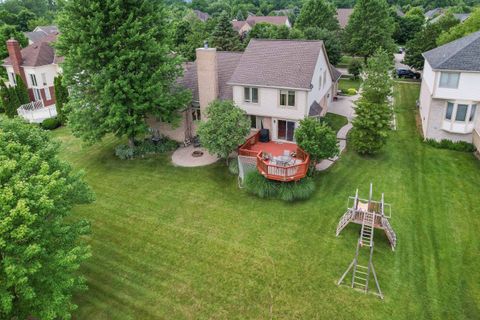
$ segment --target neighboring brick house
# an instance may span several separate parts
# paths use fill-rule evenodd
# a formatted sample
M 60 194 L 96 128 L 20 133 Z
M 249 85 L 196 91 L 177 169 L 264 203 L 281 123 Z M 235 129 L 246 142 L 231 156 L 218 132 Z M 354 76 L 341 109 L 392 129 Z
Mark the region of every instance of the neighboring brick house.
M 232 25 L 235 31 L 237 31 L 240 35 L 244 35 L 250 31 L 257 23 L 266 23 L 279 26 L 286 26 L 290 29 L 292 27 L 290 22 L 287 16 L 250 16 L 244 21 L 240 21 L 236 20 L 232 21 Z
M 341 74 L 330 64 L 322 41 L 274 40 L 251 40 L 244 53 L 230 52 L 219 52 L 214 48 L 198 48 L 196 62 L 186 65 L 184 77 L 179 82 L 192 91 L 193 97 L 193 105 L 183 113 L 182 121 L 179 127 L 174 128 L 166 124 L 159 123 L 153 119 L 149 119 L 150 126 L 159 129 L 161 133 L 180 141 L 195 135 L 195 121 L 204 118 L 206 108 L 213 100 L 232 100 L 249 115 L 253 132 L 263 127 L 270 130 L 271 138 L 276 141 L 294 141 L 294 132 L 300 121 L 306 117 L 320 117 L 325 115 L 337 91 L 337 84 Z
M 13 39 L 6 41 L 9 57 L 3 61 L 3 65 L 7 71 L 9 84 L 13 86 L 16 85 L 15 75 L 19 75 L 27 86 L 31 101 L 43 101 L 44 106 L 51 106 L 55 104 L 54 79 L 60 71 L 59 63 L 63 60 L 55 55 L 55 51 L 51 44 L 56 40 L 58 34 L 51 34 L 22 49 L 17 41 Z
M 480 149 L 480 118 L 479 114 L 480 96 L 480 31 L 477 32 L 424 53 L 425 63 L 423 73 L 420 97 L 420 111 L 424 138 L 439 140 L 446 139 L 454 141 L 464 141 L 474 143 Z

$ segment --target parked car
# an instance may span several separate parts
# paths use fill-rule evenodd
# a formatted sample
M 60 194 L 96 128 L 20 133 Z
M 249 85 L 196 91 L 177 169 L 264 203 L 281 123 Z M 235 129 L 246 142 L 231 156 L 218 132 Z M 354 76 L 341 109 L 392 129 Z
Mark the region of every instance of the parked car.
M 396 71 L 398 78 L 404 78 L 415 79 L 419 79 L 421 78 L 421 74 L 418 72 L 413 71 L 408 69 L 397 69 Z

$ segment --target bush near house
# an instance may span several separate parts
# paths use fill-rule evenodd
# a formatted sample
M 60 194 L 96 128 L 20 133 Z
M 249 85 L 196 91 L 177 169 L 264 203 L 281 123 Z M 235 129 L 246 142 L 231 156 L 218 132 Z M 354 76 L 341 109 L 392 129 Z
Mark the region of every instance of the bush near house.
M 433 139 L 426 139 L 425 143 L 433 147 L 441 149 L 453 150 L 454 151 L 466 152 L 470 153 L 476 151 L 476 147 L 472 144 L 467 142 L 461 141 L 459 141 L 455 142 L 450 140 L 444 139 L 440 141 L 437 141 Z
M 278 199 L 289 202 L 294 201 L 309 199 L 315 190 L 315 184 L 313 179 L 309 177 L 303 179 L 295 182 L 280 182 L 267 179 L 261 175 L 257 170 L 247 173 L 245 180 L 245 188 L 248 192 L 261 198 L 270 199 Z
M 60 120 L 56 117 L 53 118 L 45 119 L 40 125 L 42 129 L 47 130 L 53 130 L 61 126 L 61 124 Z
M 148 155 L 165 153 L 175 151 L 178 147 L 178 142 L 172 140 L 167 137 L 162 137 L 159 141 L 155 143 L 150 139 L 146 139 L 143 141 L 135 141 L 135 145 L 136 146 L 132 147 L 126 144 L 119 145 L 115 149 L 115 155 L 122 160 L 126 160 L 144 157 Z

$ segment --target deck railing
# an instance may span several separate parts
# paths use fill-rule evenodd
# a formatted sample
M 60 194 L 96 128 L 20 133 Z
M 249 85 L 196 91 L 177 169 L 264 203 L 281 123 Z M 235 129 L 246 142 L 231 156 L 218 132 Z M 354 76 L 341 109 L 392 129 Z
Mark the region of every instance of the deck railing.
M 20 106 L 17 110 L 18 115 L 26 120 L 31 123 L 41 123 L 43 120 L 57 116 L 56 106 L 52 105 L 47 107 L 45 107 L 42 99 L 37 101 L 31 102 L 27 104 Z
M 266 161 L 262 158 L 261 152 L 257 154 L 257 167 L 260 173 L 268 179 L 280 181 L 284 182 L 291 181 L 296 181 L 303 178 L 307 175 L 310 161 L 309 160 L 309 156 L 301 150 L 301 152 L 307 156 L 303 159 L 298 159 L 303 161 L 301 163 L 287 166 L 282 166 L 270 163 Z M 298 151 L 299 147 L 297 150 L 297 157 L 298 155 Z
M 238 152 L 239 155 L 243 156 L 256 157 L 258 153 L 258 151 L 251 150 L 250 147 L 254 145 L 259 142 L 260 132 L 258 132 L 252 136 L 246 140 L 246 141 L 243 145 L 239 147 Z

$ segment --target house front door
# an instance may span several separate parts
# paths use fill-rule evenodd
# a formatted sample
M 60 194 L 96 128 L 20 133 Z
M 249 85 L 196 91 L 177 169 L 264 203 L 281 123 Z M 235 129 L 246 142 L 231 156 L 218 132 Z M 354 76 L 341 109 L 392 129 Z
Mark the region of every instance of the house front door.
M 283 120 L 278 120 L 277 133 L 277 137 L 279 140 L 294 141 L 295 122 L 291 121 Z

